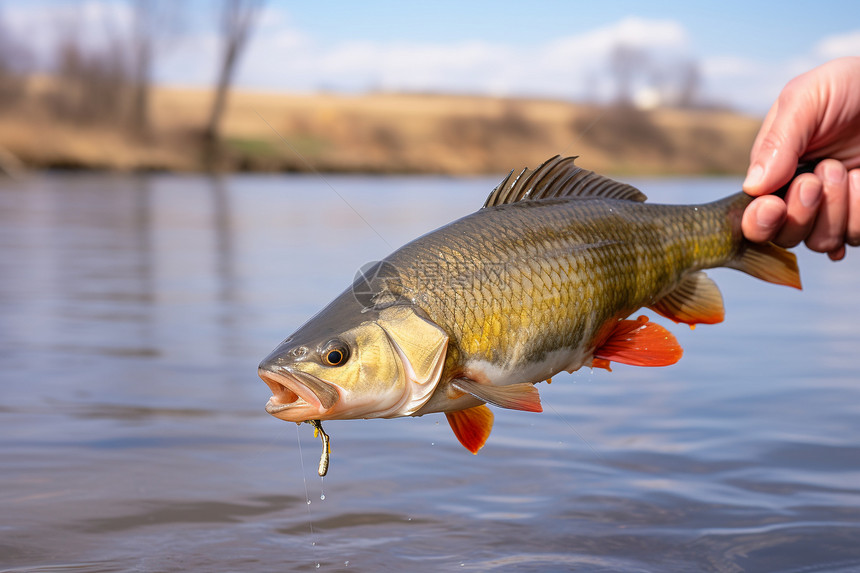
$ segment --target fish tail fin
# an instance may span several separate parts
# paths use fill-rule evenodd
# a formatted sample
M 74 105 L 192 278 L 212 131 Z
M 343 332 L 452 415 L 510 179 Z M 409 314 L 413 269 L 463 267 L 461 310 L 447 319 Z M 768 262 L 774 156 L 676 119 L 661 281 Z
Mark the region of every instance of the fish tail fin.
M 798 289 L 802 289 L 801 280 L 795 254 L 770 242 L 764 243 L 755 243 L 747 242 L 739 256 L 725 266 L 736 269 L 767 282 L 788 286 Z

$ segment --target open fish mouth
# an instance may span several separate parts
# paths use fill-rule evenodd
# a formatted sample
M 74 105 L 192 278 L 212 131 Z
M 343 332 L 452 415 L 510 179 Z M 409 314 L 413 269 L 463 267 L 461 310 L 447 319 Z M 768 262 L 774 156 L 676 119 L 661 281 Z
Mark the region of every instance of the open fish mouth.
M 314 376 L 289 367 L 265 367 L 261 366 L 258 370 L 258 375 L 265 382 L 272 392 L 272 396 L 266 404 L 266 411 L 274 416 L 292 421 L 302 421 L 323 415 L 335 405 L 339 398 L 337 388 Z

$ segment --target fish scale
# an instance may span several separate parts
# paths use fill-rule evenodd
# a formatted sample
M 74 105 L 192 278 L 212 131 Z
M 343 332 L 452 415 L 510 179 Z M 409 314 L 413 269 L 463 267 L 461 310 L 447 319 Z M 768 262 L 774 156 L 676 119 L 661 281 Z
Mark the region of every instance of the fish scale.
M 593 342 L 601 324 L 613 317 L 624 317 L 676 287 L 683 276 L 701 269 L 721 266 L 736 256 L 740 244 L 732 232 L 749 197 L 739 193 L 729 199 L 698 206 L 653 205 L 620 200 L 587 198 L 547 199 L 486 208 L 409 243 L 385 259 L 399 272 L 391 288 L 413 300 L 450 335 L 446 372 L 456 370 L 465 360 L 480 358 L 501 366 L 516 367 L 514 356 L 520 361 L 539 360 L 549 351 Z M 539 333 L 522 339 L 523 328 Z

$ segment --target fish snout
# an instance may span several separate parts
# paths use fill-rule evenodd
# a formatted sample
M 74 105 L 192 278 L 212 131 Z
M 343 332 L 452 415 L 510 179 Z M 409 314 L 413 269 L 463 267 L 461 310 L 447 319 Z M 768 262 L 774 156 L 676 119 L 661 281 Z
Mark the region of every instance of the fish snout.
M 340 397 L 336 387 L 314 376 L 288 366 L 274 365 L 265 362 L 258 367 L 258 374 L 273 393 L 266 405 L 266 411 L 274 416 L 288 421 L 301 422 L 314 419 L 324 419 L 335 405 Z

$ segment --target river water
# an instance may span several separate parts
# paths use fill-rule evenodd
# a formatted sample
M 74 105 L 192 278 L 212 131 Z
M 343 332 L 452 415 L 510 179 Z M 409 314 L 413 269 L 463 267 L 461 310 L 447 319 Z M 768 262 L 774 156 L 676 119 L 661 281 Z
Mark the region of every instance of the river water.
M 310 428 L 276 420 L 263 411 L 270 391 L 255 375 L 258 360 L 350 283 L 356 269 L 406 241 L 479 207 L 495 178 L 301 176 L 129 176 L 48 174 L 0 185 L 0 571 L 719 571 L 856 571 L 860 567 L 860 257 L 852 250 L 841 264 L 799 248 L 805 291 L 776 287 L 727 269 L 710 273 L 724 290 L 726 322 L 694 330 L 669 324 L 686 350 L 679 365 L 656 369 L 615 366 L 612 373 L 584 370 L 540 385 L 545 411 L 540 414 L 496 410 L 496 425 L 487 446 L 475 457 L 460 447 L 441 415 L 389 420 L 328 422 L 333 457 L 328 477 L 316 476 L 320 445 Z M 703 202 L 737 190 L 736 179 L 668 180 L 635 180 L 654 201 Z

